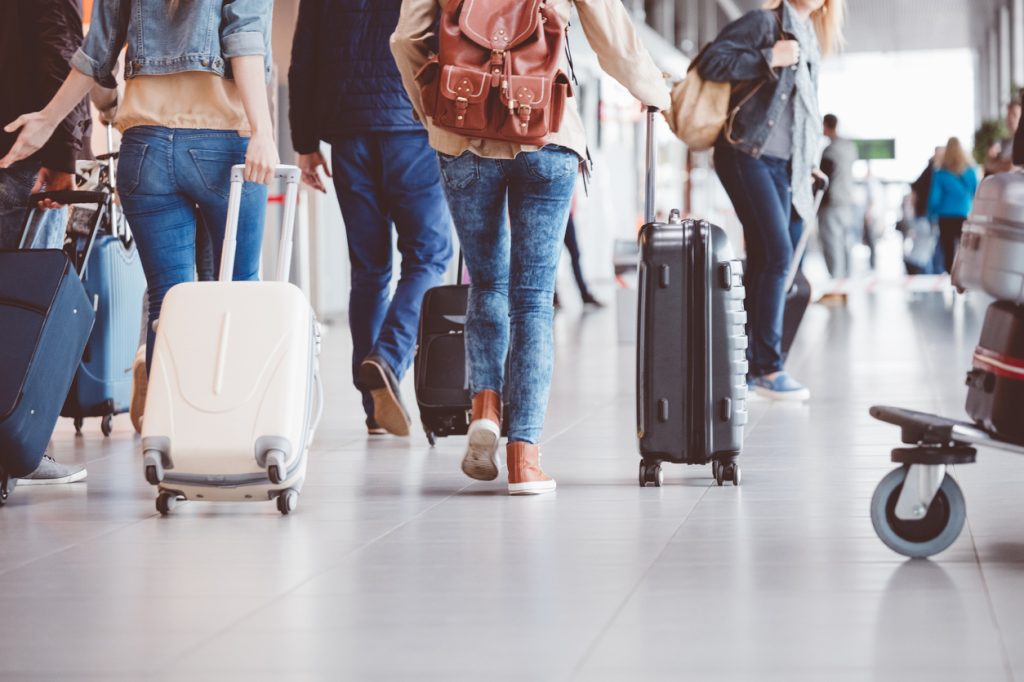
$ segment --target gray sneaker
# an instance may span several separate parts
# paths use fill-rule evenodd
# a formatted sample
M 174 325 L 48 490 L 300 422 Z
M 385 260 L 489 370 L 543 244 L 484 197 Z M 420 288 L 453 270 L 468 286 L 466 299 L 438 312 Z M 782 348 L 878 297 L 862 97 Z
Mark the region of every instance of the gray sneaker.
M 47 455 L 43 459 L 38 468 L 30 474 L 18 480 L 19 484 L 24 486 L 35 485 L 51 485 L 72 483 L 85 480 L 87 476 L 87 471 L 85 465 L 69 465 L 58 463 L 51 457 Z

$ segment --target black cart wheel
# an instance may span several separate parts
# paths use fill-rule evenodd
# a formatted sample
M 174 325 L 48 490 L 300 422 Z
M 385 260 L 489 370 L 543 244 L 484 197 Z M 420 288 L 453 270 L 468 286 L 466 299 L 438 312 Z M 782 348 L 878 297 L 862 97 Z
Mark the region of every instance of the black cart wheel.
M 282 475 L 280 467 L 275 464 L 268 466 L 267 471 L 269 480 L 274 484 L 279 484 L 284 481 L 284 477 Z
M 108 414 L 102 418 L 101 423 L 101 431 L 105 437 L 109 437 L 112 432 L 112 425 L 113 415 Z
M 731 472 L 730 479 L 734 486 L 740 486 L 741 480 L 741 470 L 738 464 L 734 463 L 730 466 Z
M 428 442 L 431 447 L 436 447 L 436 436 L 434 432 L 430 430 L 426 431 L 426 435 Z
M 713 459 L 711 462 L 712 472 L 712 476 L 717 480 L 718 475 L 718 471 L 721 466 L 721 462 L 717 459 Z
M 76 433 L 76 435 L 81 435 L 82 431 L 82 428 L 84 424 L 84 419 L 80 417 L 76 417 L 73 422 Z
M 720 487 L 724 485 L 726 471 L 727 465 L 720 463 L 714 472 L 714 477 L 716 484 Z
M 0 507 L 3 507 L 7 502 L 16 482 L 16 479 L 12 479 L 6 474 L 0 474 Z
M 663 483 L 663 470 L 661 464 L 659 463 L 649 467 L 650 482 L 656 487 L 662 487 Z
M 918 520 L 907 521 L 896 517 L 895 510 L 909 468 L 901 467 L 890 472 L 877 486 L 871 501 L 871 518 L 875 530 L 882 542 L 895 552 L 911 558 L 926 558 L 939 553 L 948 548 L 957 538 L 962 530 L 966 516 L 966 509 L 962 491 L 954 479 L 947 474 L 924 516 Z

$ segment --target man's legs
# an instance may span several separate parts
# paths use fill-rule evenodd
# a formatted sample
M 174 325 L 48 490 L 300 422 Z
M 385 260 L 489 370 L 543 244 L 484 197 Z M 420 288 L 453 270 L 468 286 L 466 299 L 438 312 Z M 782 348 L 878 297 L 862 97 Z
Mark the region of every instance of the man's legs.
M 351 271 L 351 283 L 349 307 L 349 321 L 353 344 L 352 368 L 354 385 L 361 393 L 368 426 L 375 426 L 374 404 L 371 394 L 360 379 L 360 367 L 363 360 L 370 354 L 387 312 L 391 274 L 392 247 L 390 221 L 381 199 L 382 187 L 381 163 L 375 135 L 342 137 L 332 142 L 333 179 L 345 225 Z

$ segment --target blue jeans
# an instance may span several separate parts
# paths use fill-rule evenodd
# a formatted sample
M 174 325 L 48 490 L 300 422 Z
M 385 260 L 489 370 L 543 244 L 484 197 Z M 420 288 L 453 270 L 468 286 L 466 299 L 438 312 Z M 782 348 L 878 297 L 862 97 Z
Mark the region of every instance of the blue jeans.
M 23 160 L 6 169 L 0 169 L 0 249 L 17 249 L 20 243 L 25 220 L 28 212 L 28 200 L 41 164 L 32 160 Z M 27 248 L 46 249 L 59 249 L 63 247 L 67 215 L 67 209 L 37 210 L 33 223 Z
M 538 443 L 548 403 L 553 364 L 553 297 L 556 274 L 580 160 L 574 152 L 553 145 L 535 152 L 522 153 L 513 160 L 481 158 L 468 151 L 457 157 L 439 156 L 447 195 L 471 280 L 465 335 L 472 395 L 486 389 L 503 393 L 505 357 L 510 357 L 509 398 L 506 414 L 509 442 Z
M 122 139 L 117 174 L 119 196 L 136 241 L 148 285 L 149 319 L 147 338 L 147 369 L 151 363 L 154 337 L 153 324 L 159 317 L 164 296 L 174 285 L 195 280 L 197 211 L 211 240 L 215 269 L 219 269 L 226 219 L 231 165 L 244 163 L 248 139 L 233 131 L 174 129 L 151 126 L 138 126 L 128 130 Z M 265 185 L 244 183 L 233 278 L 237 280 L 254 280 L 258 277 L 267 193 Z
M 370 394 L 359 384 L 358 366 L 369 354 L 381 358 L 400 380 L 412 362 L 415 351 L 421 302 L 426 291 L 441 282 L 452 254 L 451 219 L 443 193 L 436 158 L 423 131 L 353 135 L 332 140 L 333 178 L 345 225 L 351 269 L 349 320 L 353 343 L 352 369 L 354 385 L 361 391 L 365 413 L 372 417 L 373 403 Z M 392 223 L 397 233 L 397 245 L 401 258 L 400 280 L 391 296 L 393 244 Z
M 783 370 L 782 335 L 786 293 L 785 284 L 795 247 L 803 231 L 803 223 L 793 213 L 789 161 L 767 156 L 756 158 L 737 150 L 727 143 L 721 142 L 715 148 L 715 168 L 732 202 L 743 227 L 747 258 L 745 281 L 747 293 L 745 304 L 748 315 L 750 341 L 748 352 L 751 379 Z

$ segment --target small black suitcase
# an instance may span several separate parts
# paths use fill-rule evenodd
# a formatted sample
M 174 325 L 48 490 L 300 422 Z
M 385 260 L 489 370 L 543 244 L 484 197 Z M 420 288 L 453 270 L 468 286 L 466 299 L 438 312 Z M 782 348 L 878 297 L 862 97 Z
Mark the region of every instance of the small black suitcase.
M 459 255 L 458 284 L 437 286 L 425 292 L 421 307 L 414 370 L 415 391 L 422 424 L 430 445 L 435 445 L 436 438 L 466 434 L 471 420 L 472 400 L 470 394 L 465 346 L 465 326 L 470 285 L 462 284 L 463 256 Z M 507 435 L 507 420 L 502 420 L 503 435 Z M 509 401 L 506 381 L 504 402 Z
M 987 311 L 979 343 L 974 353 L 973 366 L 967 377 L 968 392 L 966 410 L 970 418 L 997 437 L 1024 445 L 1024 420 L 1022 410 L 1024 403 L 1024 307 L 1002 301 L 991 304 Z
M 641 249 L 637 361 L 637 416 L 640 456 L 639 485 L 662 485 L 661 463 L 712 464 L 716 482 L 723 486 L 725 479 L 740 484 L 740 469 L 735 460 L 742 447 L 746 419 L 747 337 L 741 262 L 736 259 L 724 230 L 704 221 L 682 220 L 674 210 L 667 223 L 653 222 L 654 153 L 653 112 L 647 113 L 647 222 L 640 234 Z
M 28 251 L 0 251 L 0 507 L 6 502 L 12 479 L 31 473 L 40 463 L 77 370 L 94 321 L 94 312 L 79 277 L 66 255 L 60 250 L 32 250 Z
M 806 312 L 809 308 L 812 296 L 812 288 L 809 280 L 798 266 L 792 285 L 787 292 L 783 317 L 783 329 L 781 347 L 784 360 L 787 359 Z

